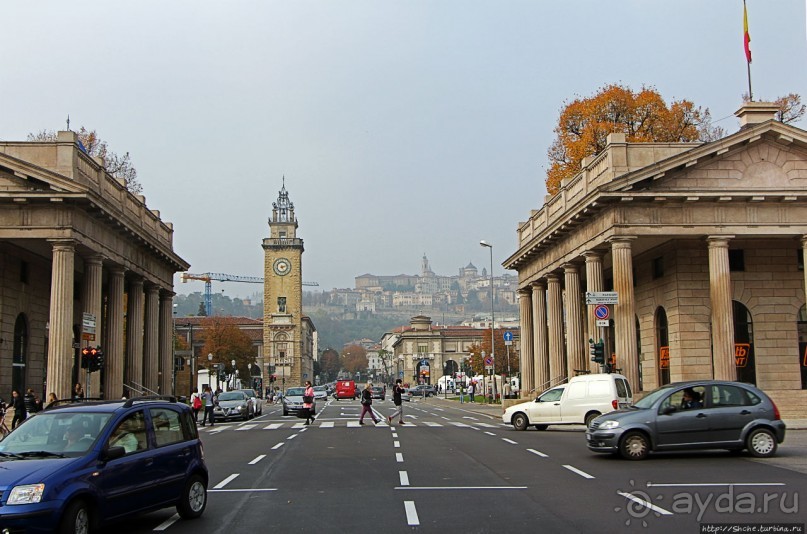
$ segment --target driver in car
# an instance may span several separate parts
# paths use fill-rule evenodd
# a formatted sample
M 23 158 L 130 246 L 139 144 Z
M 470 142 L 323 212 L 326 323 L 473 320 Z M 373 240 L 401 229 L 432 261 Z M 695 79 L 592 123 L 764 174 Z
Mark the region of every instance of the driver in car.
M 119 446 L 124 448 L 127 454 L 136 451 L 138 447 L 138 439 L 128 430 L 130 421 L 126 420 L 116 427 L 111 436 L 109 442 L 109 447 Z

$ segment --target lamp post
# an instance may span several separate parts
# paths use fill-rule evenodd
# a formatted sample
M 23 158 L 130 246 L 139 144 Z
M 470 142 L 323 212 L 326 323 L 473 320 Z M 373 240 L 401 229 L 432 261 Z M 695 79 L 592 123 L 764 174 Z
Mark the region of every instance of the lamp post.
M 234 360 L 231 360 L 231 365 L 233 369 L 231 375 L 230 384 L 231 382 L 231 389 L 235 389 L 236 368 L 236 360 L 232 359 Z
M 495 364 L 495 346 L 494 331 L 495 327 L 494 304 L 493 272 L 493 245 L 488 243 L 484 240 L 480 241 L 480 245 L 489 249 L 490 255 L 490 270 L 489 274 L 490 282 L 491 319 L 491 357 L 493 365 L 493 397 L 492 401 L 495 401 L 497 393 L 496 389 Z

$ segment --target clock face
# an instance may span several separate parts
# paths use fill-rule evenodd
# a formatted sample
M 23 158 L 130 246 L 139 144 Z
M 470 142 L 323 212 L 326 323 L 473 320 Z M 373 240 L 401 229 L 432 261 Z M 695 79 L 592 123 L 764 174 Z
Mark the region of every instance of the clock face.
M 289 260 L 285 258 L 279 258 L 275 260 L 273 266 L 274 272 L 278 275 L 283 276 L 289 273 L 291 269 L 291 264 Z

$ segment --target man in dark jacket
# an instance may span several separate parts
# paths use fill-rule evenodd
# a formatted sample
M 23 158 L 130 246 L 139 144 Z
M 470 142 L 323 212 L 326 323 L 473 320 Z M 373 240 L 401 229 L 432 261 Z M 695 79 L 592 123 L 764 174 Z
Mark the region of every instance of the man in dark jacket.
M 28 414 L 34 413 L 38 411 L 36 400 L 33 389 L 29 387 L 24 396 L 24 401 L 25 409 Z
M 26 419 L 27 415 L 23 398 L 18 392 L 17 390 L 12 390 L 12 406 L 14 409 L 14 415 L 12 421 L 12 431 L 19 424 Z

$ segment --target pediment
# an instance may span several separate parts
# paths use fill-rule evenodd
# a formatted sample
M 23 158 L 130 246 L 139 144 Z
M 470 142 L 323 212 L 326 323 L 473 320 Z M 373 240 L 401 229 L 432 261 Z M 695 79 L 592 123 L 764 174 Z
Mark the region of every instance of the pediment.
M 0 194 L 24 194 L 48 192 L 57 193 L 87 193 L 86 188 L 70 179 L 43 168 L 31 164 L 7 155 L 0 153 Z

